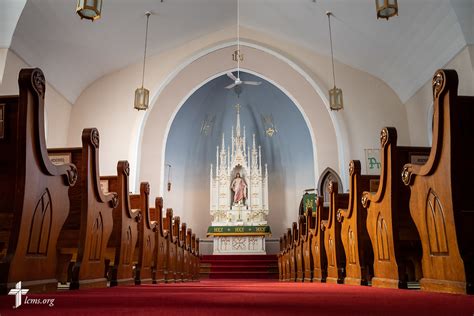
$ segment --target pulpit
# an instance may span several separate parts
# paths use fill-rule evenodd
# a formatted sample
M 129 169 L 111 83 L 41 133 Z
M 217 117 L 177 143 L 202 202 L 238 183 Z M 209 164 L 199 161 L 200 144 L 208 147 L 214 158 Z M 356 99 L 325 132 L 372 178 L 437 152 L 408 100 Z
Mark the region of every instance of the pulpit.
M 241 131 L 240 116 L 240 106 L 236 104 L 236 126 L 232 126 L 231 145 L 225 148 L 225 137 L 223 133 L 221 147 L 217 146 L 216 157 L 216 167 L 211 164 L 210 173 L 210 214 L 214 217 L 206 235 L 213 237 L 213 254 L 266 254 L 265 247 L 265 238 L 271 234 L 271 230 L 267 223 L 266 217 L 269 213 L 268 200 L 268 172 L 266 163 L 262 169 L 261 146 L 256 147 L 255 134 L 253 136 L 251 148 L 246 145 L 245 127 Z

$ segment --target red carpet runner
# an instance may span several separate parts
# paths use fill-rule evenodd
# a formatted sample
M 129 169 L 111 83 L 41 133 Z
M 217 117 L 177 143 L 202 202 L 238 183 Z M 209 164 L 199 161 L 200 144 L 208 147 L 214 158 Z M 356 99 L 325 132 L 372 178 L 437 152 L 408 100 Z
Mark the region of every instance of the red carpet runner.
M 133 286 L 60 292 L 54 293 L 26 295 L 29 299 L 54 299 L 54 306 L 23 304 L 16 310 L 12 308 L 14 296 L 0 296 L 0 312 L 2 316 L 11 315 L 133 315 L 217 315 L 221 316 L 242 315 L 270 315 L 274 316 L 285 315 L 400 315 L 461 315 L 472 316 L 474 312 L 474 296 L 429 293 L 411 290 L 397 290 L 355 286 L 308 283 L 281 283 L 277 281 L 241 281 L 208 280 L 200 282 L 188 283 Z

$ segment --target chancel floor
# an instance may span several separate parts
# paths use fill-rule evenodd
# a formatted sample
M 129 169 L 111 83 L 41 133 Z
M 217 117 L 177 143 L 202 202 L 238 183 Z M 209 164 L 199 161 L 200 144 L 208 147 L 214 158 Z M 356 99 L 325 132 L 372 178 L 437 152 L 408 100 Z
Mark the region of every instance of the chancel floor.
M 312 283 L 287 283 L 270 280 L 203 280 L 199 282 L 133 286 L 124 286 L 102 289 L 91 289 L 27 295 L 22 298 L 23 304 L 18 308 L 13 310 L 14 296 L 0 296 L 0 315 L 156 315 L 218 315 L 222 316 L 237 315 L 380 315 L 466 315 L 470 316 L 474 314 L 474 296 L 429 293 L 413 290 L 382 289 L 369 287 Z M 54 299 L 54 306 L 24 303 L 48 299 Z

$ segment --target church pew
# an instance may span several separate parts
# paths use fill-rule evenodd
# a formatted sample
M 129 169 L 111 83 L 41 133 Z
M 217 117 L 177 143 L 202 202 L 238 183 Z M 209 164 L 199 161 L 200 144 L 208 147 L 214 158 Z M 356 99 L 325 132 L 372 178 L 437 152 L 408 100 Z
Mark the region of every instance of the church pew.
M 324 231 L 324 244 L 326 252 L 327 262 L 327 272 L 326 283 L 337 283 L 341 284 L 344 283 L 346 260 L 341 238 L 341 223 L 337 219 L 337 211 L 341 208 L 347 208 L 349 199 L 349 194 L 345 193 L 338 193 L 338 183 L 330 180 L 328 187 L 330 201 L 329 206 L 329 212 L 327 220 L 321 220 L 321 230 Z
M 194 281 L 198 281 L 199 280 L 200 270 L 200 259 L 199 244 L 199 240 L 200 240 L 193 232 L 192 237 L 192 242 L 193 240 L 195 241 L 191 243 L 195 246 L 193 248 L 194 262 L 194 267 L 195 269 L 193 279 Z
M 329 212 L 329 208 L 324 205 L 323 197 L 319 195 L 316 199 L 316 212 L 312 212 L 312 217 L 309 229 L 309 233 L 311 234 L 311 255 L 313 259 L 313 282 L 326 282 L 327 272 L 327 260 L 324 242 L 324 231 L 321 230 L 321 224 L 322 218 L 327 218 Z
M 428 154 L 429 148 L 421 147 L 409 147 L 397 146 L 397 133 L 395 128 L 388 127 L 381 130 L 381 170 L 379 187 L 376 193 L 364 192 L 362 198 L 362 204 L 367 210 L 367 228 L 374 253 L 374 276 L 372 280 L 372 285 L 378 287 L 407 288 L 407 282 L 417 280 L 420 276 L 420 268 L 421 246 L 419 237 L 409 212 L 409 189 L 404 186 L 400 176 L 404 164 L 408 162 L 412 154 L 423 155 Z
M 166 211 L 166 216 L 164 219 L 164 228 L 167 233 L 166 234 L 167 250 L 168 248 L 166 260 L 167 262 L 166 266 L 167 270 L 164 271 L 165 279 L 165 283 L 175 282 L 176 266 L 176 255 L 177 251 L 176 246 L 176 239 L 173 235 L 173 211 L 170 207 Z
M 185 235 L 187 226 L 186 223 L 181 223 L 181 224 L 179 228 L 177 236 L 178 236 L 177 240 L 178 240 L 177 248 L 178 252 L 177 257 L 177 276 L 176 281 L 179 282 L 184 282 L 185 276 L 185 263 L 186 265 L 185 258 Z
M 298 221 L 298 234 L 297 239 L 295 242 L 295 247 L 296 269 L 296 282 L 304 282 L 304 261 L 303 257 L 304 253 L 304 242 L 307 234 L 305 224 L 305 217 L 302 215 L 300 215 Z
M 168 262 L 167 260 L 168 248 L 167 237 L 168 231 L 164 231 L 163 213 L 162 215 L 163 205 L 163 200 L 160 196 L 155 199 L 155 208 L 150 208 L 150 215 L 152 220 L 156 221 L 156 225 L 157 231 L 155 237 L 156 238 L 155 242 L 156 244 L 154 257 L 155 265 L 155 271 L 153 279 L 153 283 L 161 283 L 165 282 L 165 271 L 167 271 L 167 266 Z
M 361 175 L 361 165 L 359 160 L 351 160 L 349 167 L 349 204 L 347 208 L 339 208 L 337 215 L 337 219 L 341 224 L 341 236 L 346 258 L 346 276 L 344 280 L 344 284 L 357 285 L 368 285 L 373 273 L 373 251 L 366 225 L 367 217 L 367 211 L 362 205 L 361 199 L 363 191 L 370 191 L 371 181 L 378 181 L 378 175 Z
M 304 274 L 304 282 L 311 282 L 314 268 L 313 263 L 313 258 L 311 254 L 312 239 L 312 235 L 309 230 L 312 224 L 312 220 L 315 218 L 312 215 L 312 208 L 307 208 L 304 215 L 306 235 L 305 235 L 303 247 Z M 314 223 L 313 226 L 314 228 Z
M 47 154 L 44 130 L 44 112 L 45 78 L 41 70 L 37 69 L 22 69 L 19 74 L 19 96 L 0 96 L 0 110 L 3 122 L 0 130 L 0 292 L 6 294 L 10 288 L 14 288 L 16 283 L 21 281 L 23 288 L 28 288 L 31 292 L 52 291 L 56 290 L 58 282 L 56 278 L 57 262 L 56 246 L 60 231 L 69 213 L 69 205 L 68 188 L 74 185 L 77 179 L 77 169 L 72 163 L 58 166 L 52 164 Z
M 119 161 L 117 164 L 117 176 L 107 176 L 101 177 L 101 181 L 107 187 L 109 191 L 117 192 L 118 196 L 118 203 L 113 212 L 113 230 L 107 246 L 106 256 L 109 262 L 106 267 L 109 269 L 108 275 L 111 287 L 124 284 L 134 284 L 133 268 L 135 263 L 134 258 L 135 251 L 138 240 L 138 224 L 142 218 L 140 209 L 131 209 L 129 193 L 129 165 L 128 161 Z
M 286 277 L 285 281 L 290 281 L 291 279 L 291 272 L 292 268 L 291 261 L 291 251 L 290 253 L 292 238 L 291 228 L 287 228 L 287 233 L 286 231 L 285 237 L 286 243 L 284 257 L 285 255 L 286 269 Z
M 137 263 L 135 267 L 135 284 L 139 285 L 143 283 L 153 283 L 153 272 L 155 269 L 154 253 L 155 255 L 156 240 L 157 222 L 151 219 L 149 207 L 149 200 L 150 186 L 148 182 L 141 182 L 140 187 L 140 194 L 130 195 L 130 205 L 132 209 L 140 209 L 143 217 L 138 224 L 138 239 L 137 248 L 135 251 Z
M 60 233 L 57 245 L 58 253 L 58 280 L 63 283 L 70 282 L 70 289 L 75 289 L 87 287 L 107 287 L 107 281 L 105 274 L 105 254 L 109 238 L 112 232 L 113 222 L 112 213 L 118 202 L 118 195 L 113 192 L 104 195 L 100 186 L 99 165 L 99 134 L 96 128 L 82 130 L 82 148 L 63 148 L 47 149 L 51 159 L 69 159 L 78 169 L 78 180 L 75 186 L 69 188 L 70 212 Z M 68 277 L 68 271 L 71 264 L 72 268 Z
M 474 234 L 472 230 L 474 226 L 474 203 L 471 195 L 472 193 L 474 175 L 473 152 L 474 143 L 472 129 L 474 121 L 474 97 L 457 96 L 458 80 L 457 73 L 453 70 L 438 70 L 433 78 L 434 106 L 433 129 L 433 144 L 426 164 L 422 165 L 406 164 L 402 174 L 403 182 L 411 188 L 410 212 L 420 235 L 423 250 L 422 261 L 423 277 L 420 281 L 421 290 L 429 291 L 474 294 Z
M 278 254 L 277 253 L 278 263 L 279 277 L 279 281 L 283 281 L 284 280 L 283 261 L 283 252 L 284 248 L 283 247 L 283 237 L 280 237 L 279 242 L 279 248 L 280 250 Z
M 194 267 L 195 262 L 194 261 L 192 251 L 192 230 L 191 228 L 187 228 L 186 232 L 185 245 L 186 245 L 184 255 L 185 255 L 184 260 L 185 264 L 184 265 L 184 276 L 183 281 L 187 282 L 188 281 L 192 281 L 192 275 Z
M 179 237 L 180 235 L 180 217 L 178 216 L 174 216 L 173 219 L 172 224 L 172 229 L 173 241 L 175 245 L 175 249 L 174 268 L 174 281 L 172 282 L 181 282 L 181 267 L 182 263 L 180 241 Z
M 289 252 L 290 258 L 290 281 L 296 281 L 296 274 L 297 270 L 296 259 L 296 244 L 298 236 L 298 230 L 297 223 L 293 221 L 292 226 L 290 242 L 290 248 Z

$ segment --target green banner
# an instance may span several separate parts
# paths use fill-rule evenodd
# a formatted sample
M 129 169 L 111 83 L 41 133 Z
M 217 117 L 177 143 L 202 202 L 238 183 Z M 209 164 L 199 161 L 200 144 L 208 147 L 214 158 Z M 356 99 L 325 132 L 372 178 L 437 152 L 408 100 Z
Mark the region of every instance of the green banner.
M 303 214 L 306 213 L 306 212 L 308 208 L 312 208 L 312 212 L 316 212 L 316 194 L 314 193 L 307 193 L 303 195 Z
M 226 236 L 247 235 L 270 235 L 271 231 L 270 226 L 265 226 L 208 226 L 207 236 Z

